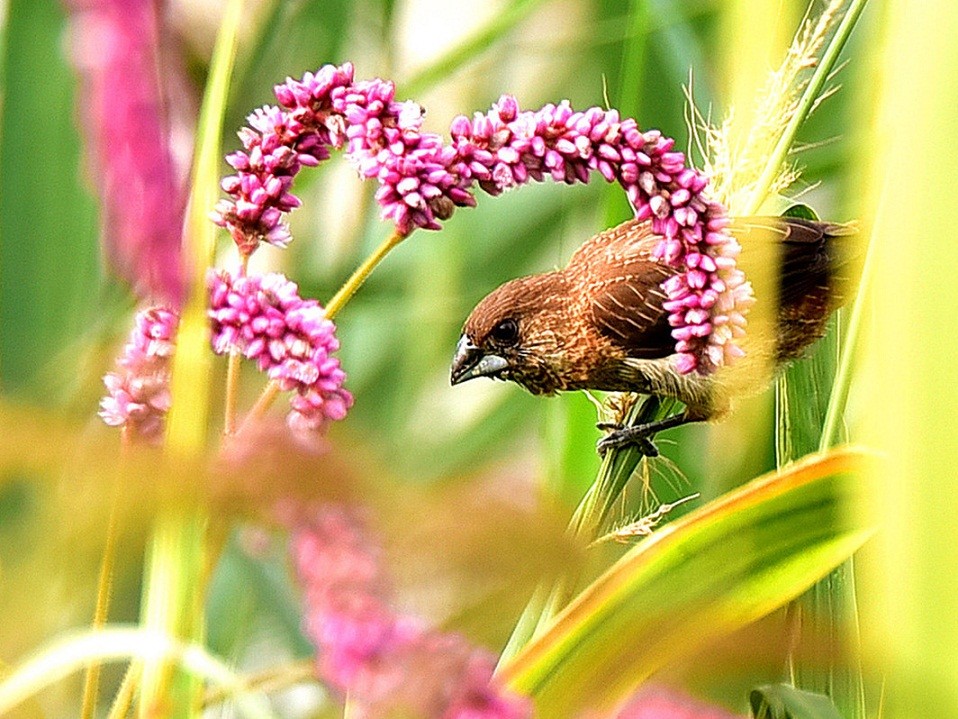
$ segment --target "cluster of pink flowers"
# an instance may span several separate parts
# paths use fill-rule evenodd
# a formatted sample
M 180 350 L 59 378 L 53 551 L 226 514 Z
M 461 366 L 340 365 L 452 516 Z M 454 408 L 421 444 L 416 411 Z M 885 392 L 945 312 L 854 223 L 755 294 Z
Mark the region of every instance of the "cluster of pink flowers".
M 339 347 L 333 322 L 326 318 L 322 307 L 316 301 L 299 297 L 297 286 L 279 274 L 234 277 L 225 271 L 209 273 L 209 315 L 212 326 L 211 340 L 214 352 L 224 354 L 234 350 L 251 360 L 285 391 L 295 391 L 287 421 L 292 430 L 307 432 L 323 431 L 329 421 L 342 420 L 353 403 L 352 395 L 342 386 L 346 376 L 334 354 Z M 101 401 L 100 415 L 108 425 L 129 428 L 134 436 L 156 442 L 162 435 L 164 417 L 170 406 L 170 360 L 174 351 L 179 315 L 172 309 L 159 307 L 138 312 L 135 328 L 118 364 L 118 371 L 107 374 L 104 379 L 109 394 Z
M 236 171 L 221 183 L 229 198 L 221 200 L 213 214 L 214 221 L 229 229 L 242 253 L 249 255 L 261 241 L 283 246 L 291 239 L 281 217 L 300 203 L 290 191 L 292 179 L 303 165 L 314 165 L 328 157 L 330 148 L 344 148 L 364 179 L 377 179 L 383 218 L 393 222 L 400 234 L 407 235 L 417 228 L 434 229 L 459 206 L 474 205 L 474 185 L 493 195 L 531 180 L 551 179 L 567 183 L 588 182 L 593 171 L 624 188 L 640 219 L 648 219 L 662 239 L 656 249 L 656 258 L 679 271 L 663 285 L 675 342 L 679 372 L 708 372 L 735 360 L 742 353 L 736 342 L 744 333 L 745 315 L 752 302 L 752 289 L 735 263 L 740 247 L 726 230 L 728 220 L 722 204 L 706 199 L 707 177 L 685 165 L 685 154 L 673 150 L 674 142 L 657 131 L 641 132 L 633 119 L 621 119 L 616 111 L 594 107 L 579 113 L 564 102 L 534 111 L 521 111 L 515 98 L 505 95 L 487 113 L 453 119 L 449 145 L 438 135 L 422 131 L 422 109 L 414 103 L 396 101 L 394 84 L 384 80 L 354 81 L 352 64 L 326 67 L 275 87 L 280 107 L 264 107 L 250 116 L 250 126 L 239 133 L 245 149 L 227 158 Z
M 124 427 L 130 436 L 150 442 L 157 442 L 162 436 L 164 417 L 170 406 L 171 398 L 169 390 L 170 369 L 179 317 L 173 310 L 163 307 L 153 307 L 136 314 L 134 328 L 117 364 L 117 371 L 106 374 L 103 380 L 109 394 L 101 400 L 99 415 L 109 426 Z
M 508 693 L 493 681 L 494 658 L 490 653 L 470 646 L 461 636 L 430 629 L 416 619 L 394 613 L 388 605 L 388 581 L 383 572 L 379 547 L 373 542 L 356 512 L 337 505 L 326 505 L 311 514 L 289 518 L 295 527 L 290 550 L 304 594 L 306 631 L 318 648 L 318 674 L 323 681 L 348 697 L 358 717 L 375 717 L 393 713 L 439 719 L 528 719 L 532 707 L 527 699 Z
M 260 276 L 232 275 L 227 271 L 211 272 L 208 277 L 210 301 L 208 313 L 212 323 L 212 342 L 215 353 L 222 354 L 235 351 L 250 359 L 285 391 L 295 391 L 288 420 L 291 427 L 298 430 L 321 430 L 329 420 L 342 420 L 353 403 L 352 395 L 342 387 L 345 375 L 333 354 L 339 347 L 333 322 L 327 318 L 321 305 L 313 299 L 301 299 L 295 283 L 276 273 Z

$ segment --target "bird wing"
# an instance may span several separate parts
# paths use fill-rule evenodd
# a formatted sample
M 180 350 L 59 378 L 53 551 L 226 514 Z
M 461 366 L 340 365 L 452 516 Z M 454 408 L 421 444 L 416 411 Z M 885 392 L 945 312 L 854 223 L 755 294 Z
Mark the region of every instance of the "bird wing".
M 581 247 L 573 256 L 565 273 L 578 286 L 587 304 L 585 309 L 597 331 L 630 357 L 648 359 L 668 356 L 674 352 L 674 343 L 666 313 L 662 307 L 665 296 L 659 285 L 673 272 L 650 258 L 650 253 L 657 239 L 650 231 L 648 222 L 631 221 L 596 236 Z
M 650 223 L 633 220 L 596 235 L 575 252 L 565 272 L 579 286 L 596 329 L 629 357 L 654 360 L 672 354 L 675 346 L 667 314 L 662 307 L 665 297 L 660 284 L 675 271 L 651 259 L 651 251 L 658 239 L 651 231 Z M 738 262 L 756 288 L 756 296 L 777 296 L 781 315 L 802 314 L 801 307 L 811 299 L 834 304 L 841 301 L 841 290 L 836 294 L 835 272 L 853 263 L 854 243 L 849 239 L 857 232 L 853 226 L 781 217 L 736 218 L 729 230 L 744 247 Z
M 853 226 L 782 217 L 735 218 L 729 229 L 743 247 L 738 263 L 749 279 L 759 281 L 760 273 L 770 273 L 778 278 L 777 294 L 779 304 L 786 307 L 800 302 L 809 295 L 834 285 L 835 274 L 851 260 L 857 244 L 852 240 L 857 231 Z

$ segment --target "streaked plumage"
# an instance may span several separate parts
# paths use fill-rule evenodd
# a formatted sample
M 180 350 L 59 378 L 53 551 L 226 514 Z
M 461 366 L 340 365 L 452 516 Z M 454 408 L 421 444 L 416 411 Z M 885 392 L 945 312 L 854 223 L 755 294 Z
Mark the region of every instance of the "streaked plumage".
M 537 395 L 580 389 L 641 392 L 677 398 L 687 405 L 686 421 L 709 419 L 726 412 L 733 397 L 765 388 L 778 366 L 799 356 L 808 345 L 823 334 L 829 313 L 847 299 L 851 272 L 848 261 L 853 254 L 849 240 L 854 231 L 848 226 L 788 218 L 748 218 L 735 221 L 729 229 L 744 247 L 738 262 L 755 288 L 756 301 L 743 345 L 747 357 L 708 376 L 679 374 L 673 366 L 674 341 L 663 304 L 661 283 L 676 271 L 650 258 L 658 238 L 651 234 L 648 223 L 633 220 L 594 236 L 574 253 L 565 269 L 511 280 L 484 297 L 466 320 L 451 374 L 454 384 L 480 375 L 512 380 Z

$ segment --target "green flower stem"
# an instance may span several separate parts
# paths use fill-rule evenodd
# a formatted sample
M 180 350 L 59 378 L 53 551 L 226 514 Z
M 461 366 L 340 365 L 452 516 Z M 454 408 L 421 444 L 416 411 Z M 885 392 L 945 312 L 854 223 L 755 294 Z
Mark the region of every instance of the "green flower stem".
M 228 361 L 224 405 L 224 434 L 228 436 L 234 434 L 236 429 L 236 413 L 241 356 L 235 348 L 230 350 Z M 241 274 L 245 275 L 248 267 L 249 255 L 241 254 Z
M 267 384 L 254 405 L 250 410 L 247 415 L 238 431 L 240 435 L 254 422 L 262 418 L 280 393 L 280 386 L 277 381 L 271 380 Z
M 789 606 L 788 613 L 797 626 L 796 645 L 789 653 L 788 670 L 792 683 L 799 688 L 828 694 L 848 719 L 862 719 L 865 715 L 864 684 L 860 664 L 854 659 L 847 661 L 839 656 L 823 670 L 818 660 L 803 662 L 794 651 L 806 638 L 814 641 L 822 637 L 841 637 L 851 635 L 836 651 L 851 647 L 853 653 L 858 651 L 858 619 L 853 560 L 851 557 Z M 756 185 L 745 215 L 756 212 L 768 193 L 771 185 L 794 141 L 797 132 L 814 106 L 867 1 L 852 0 L 799 101 L 798 107 L 782 134 Z M 858 296 L 853 309 L 849 330 L 839 362 L 839 368 L 824 416 L 818 448 L 824 451 L 835 442 L 848 391 L 856 341 L 861 325 L 865 278 L 869 270 L 866 266 Z M 776 408 L 779 430 L 788 434 L 788 403 L 779 401 Z M 787 399 L 787 386 L 779 384 L 778 398 Z M 789 444 L 798 439 L 786 436 Z M 779 462 L 793 458 L 779 456 Z M 801 448 L 810 452 L 814 448 Z
M 373 271 L 383 260 L 389 252 L 400 244 L 409 235 L 394 231 L 367 257 L 329 301 L 325 308 L 325 314 L 328 319 L 333 319 L 359 289 Z M 280 385 L 275 381 L 269 381 L 254 406 L 250 410 L 238 432 L 242 433 L 250 423 L 263 417 L 280 393 Z M 230 423 L 228 413 L 226 434 L 233 434 L 235 430 L 235 423 Z M 233 368 L 233 354 L 231 354 L 228 372 L 238 372 L 238 368 Z M 226 402 L 230 401 L 229 382 Z
M 228 357 L 227 372 L 224 406 L 224 434 L 228 436 L 234 434 L 236 430 L 237 399 L 241 357 L 237 350 L 231 349 Z
M 129 665 L 107 715 L 107 719 L 124 719 L 128 714 L 133 702 L 134 696 L 139 685 L 139 680 L 142 669 L 141 662 L 135 661 Z
M 388 236 L 363 262 L 329 301 L 325 307 L 326 318 L 332 319 L 345 305 L 362 285 L 375 268 L 385 257 L 388 253 L 402 242 L 408 235 L 402 234 L 397 230 Z

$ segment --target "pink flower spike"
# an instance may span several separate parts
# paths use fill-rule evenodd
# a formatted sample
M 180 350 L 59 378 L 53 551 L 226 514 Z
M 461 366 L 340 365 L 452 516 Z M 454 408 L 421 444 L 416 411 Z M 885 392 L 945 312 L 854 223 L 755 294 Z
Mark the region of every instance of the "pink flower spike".
M 455 117 L 450 126 L 450 145 L 437 135 L 422 131 L 422 109 L 415 103 L 397 101 L 393 83 L 378 79 L 355 82 L 351 65 L 338 68 L 329 65 L 299 81 L 289 80 L 275 91 L 282 106 L 255 111 L 241 135 L 246 152 L 231 156 L 237 175 L 222 184 L 230 199 L 218 204 L 213 216 L 216 222 L 228 228 L 243 253 L 248 255 L 263 240 L 283 247 L 291 238 L 279 216 L 300 204 L 289 188 L 305 157 L 318 161 L 328 157 L 329 148 L 343 146 L 362 178 L 375 178 L 380 185 L 375 195 L 383 216 L 405 235 L 417 229 L 438 229 L 458 206 L 473 206 L 475 186 L 492 195 L 546 176 L 566 184 L 587 183 L 594 172 L 623 186 L 639 220 L 651 219 L 653 231 L 664 239 L 652 255 L 685 278 L 679 291 L 697 297 L 683 306 L 704 308 L 710 321 L 696 324 L 695 336 L 676 344 L 677 354 L 696 354 L 695 370 L 710 373 L 735 355 L 709 353 L 710 338 L 700 336 L 703 327 L 717 328 L 716 314 L 733 308 L 743 315 L 751 302 L 750 288 L 734 265 L 739 246 L 726 230 L 728 219 L 722 205 L 705 197 L 709 179 L 686 164 L 685 154 L 673 150 L 675 142 L 656 130 L 640 132 L 634 120 L 596 106 L 578 112 L 566 101 L 531 111 L 521 109 L 514 97 L 505 95 L 485 113 Z M 665 287 L 669 303 L 680 298 Z
M 400 714 L 435 719 L 530 719 L 533 710 L 529 701 L 506 691 L 493 680 L 494 657 L 484 650 L 473 648 L 461 636 L 430 629 L 416 619 L 392 611 L 388 603 L 389 585 L 382 566 L 381 549 L 373 542 L 360 513 L 335 505 L 325 505 L 312 512 L 291 512 L 287 520 L 293 527 L 290 550 L 303 591 L 306 633 L 318 648 L 317 673 L 326 684 L 346 695 L 361 716 L 375 717 Z
M 210 305 L 208 313 L 212 323 L 212 344 L 218 355 L 234 350 L 253 361 L 286 391 L 295 391 L 288 423 L 295 430 L 322 432 L 329 422 L 343 419 L 353 402 L 352 395 L 341 386 L 346 377 L 333 353 L 340 347 L 335 336 L 335 325 L 325 317 L 322 307 L 314 300 L 300 298 L 297 286 L 279 274 L 234 277 L 226 271 L 209 273 Z
M 171 398 L 169 388 L 171 362 L 175 346 L 175 338 L 179 320 L 178 313 L 167 307 L 154 307 L 139 311 L 135 318 L 135 326 L 121 356 L 117 362 L 117 370 L 106 375 L 103 381 L 109 393 L 101 400 L 99 415 L 106 424 L 127 430 L 130 437 L 153 443 L 161 441 L 165 417 L 170 407 Z

